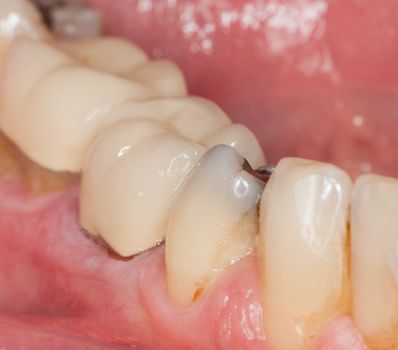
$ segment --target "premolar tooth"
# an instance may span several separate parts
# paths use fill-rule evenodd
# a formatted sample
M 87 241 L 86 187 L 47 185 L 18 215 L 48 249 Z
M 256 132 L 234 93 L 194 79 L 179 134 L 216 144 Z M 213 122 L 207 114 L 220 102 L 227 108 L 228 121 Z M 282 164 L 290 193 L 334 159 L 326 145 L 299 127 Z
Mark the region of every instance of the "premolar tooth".
M 347 299 L 347 217 L 352 185 L 348 175 L 333 165 L 292 158 L 287 158 L 280 161 L 269 180 L 263 195 L 260 210 L 260 245 L 262 288 L 262 295 L 264 311 L 264 325 L 267 339 L 271 347 L 280 350 L 289 350 L 300 349 L 311 341 L 323 324 L 346 310 Z
M 264 184 L 242 169 L 244 159 L 231 147 L 220 145 L 211 149 L 202 157 L 181 189 L 180 194 L 172 209 L 166 235 L 166 259 L 168 290 L 170 295 L 178 304 L 189 305 L 199 297 L 211 284 L 222 271 L 241 257 L 249 253 L 254 245 L 254 239 L 258 231 L 258 216 L 257 207 Z
M 397 265 L 393 262 L 397 252 L 398 232 L 398 180 L 374 175 L 363 175 L 357 179 L 354 188 L 351 212 L 352 288 L 353 317 L 356 325 L 373 350 L 396 349 L 398 344 L 398 287 L 395 281 Z
M 90 233 L 102 236 L 109 245 L 119 254 L 123 256 L 130 256 L 153 246 L 164 238 L 168 215 L 168 209 L 178 192 L 180 184 L 200 157 L 205 151 L 203 147 L 175 134 L 166 126 L 155 121 L 134 120 L 121 123 L 107 130 L 97 138 L 92 148 L 83 172 L 80 205 L 80 222 Z
M 212 147 L 218 144 L 222 144 L 230 146 L 234 148 L 243 156 L 247 159 L 253 168 L 257 168 L 265 164 L 265 156 L 254 134 L 246 127 L 240 124 L 230 124 L 218 130 L 206 139 L 203 143 L 206 147 Z

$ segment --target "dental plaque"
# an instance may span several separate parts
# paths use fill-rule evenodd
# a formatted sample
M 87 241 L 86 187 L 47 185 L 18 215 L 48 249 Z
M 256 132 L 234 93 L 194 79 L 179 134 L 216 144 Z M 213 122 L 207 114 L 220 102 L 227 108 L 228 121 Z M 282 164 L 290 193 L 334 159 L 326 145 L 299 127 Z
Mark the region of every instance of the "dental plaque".
M 398 225 L 398 180 L 371 174 L 361 176 L 353 183 L 349 175 L 335 165 L 298 158 L 284 158 L 274 167 L 267 163 L 259 143 L 253 133 L 244 125 L 233 123 L 223 110 L 210 100 L 190 95 L 183 74 L 175 63 L 164 59 L 152 59 L 139 47 L 124 39 L 100 35 L 99 15 L 85 8 L 57 8 L 47 15 L 55 30 L 51 33 L 42 22 L 39 12 L 30 2 L 22 0 L 6 0 L 0 2 L 0 130 L 35 166 L 46 169 L 54 176 L 72 174 L 79 179 L 77 216 L 80 240 L 102 252 L 104 246 L 112 252 L 101 265 L 87 259 L 86 265 L 94 270 L 116 259 L 120 270 L 137 259 L 148 265 L 149 254 L 156 255 L 162 270 L 152 269 L 151 284 L 161 283 L 169 304 L 165 310 L 176 309 L 179 316 L 200 310 L 222 319 L 223 308 L 212 314 L 210 299 L 218 299 L 222 305 L 231 307 L 229 297 L 221 297 L 217 289 L 227 284 L 225 276 L 237 269 L 255 271 L 255 287 L 243 297 L 250 302 L 250 313 L 244 314 L 246 323 L 256 323 L 255 331 L 247 336 L 256 343 L 252 349 L 298 350 L 338 349 L 317 345 L 325 332 L 336 324 L 353 323 L 360 335 L 349 343 L 355 345 L 355 350 L 396 350 L 398 346 Z M 147 277 L 131 270 L 139 289 Z M 110 284 L 103 287 L 112 290 L 112 283 L 120 283 L 109 266 Z M 149 313 L 156 303 L 153 299 L 145 307 Z M 220 327 L 220 332 L 232 338 L 230 330 Z M 231 306 L 239 314 L 240 304 Z M 116 307 L 122 314 L 125 303 Z M 187 334 L 184 348 L 190 348 Z M 229 348 L 220 342 L 219 349 Z M 85 35 L 77 35 L 79 27 Z M 226 322 L 233 323 L 232 315 Z

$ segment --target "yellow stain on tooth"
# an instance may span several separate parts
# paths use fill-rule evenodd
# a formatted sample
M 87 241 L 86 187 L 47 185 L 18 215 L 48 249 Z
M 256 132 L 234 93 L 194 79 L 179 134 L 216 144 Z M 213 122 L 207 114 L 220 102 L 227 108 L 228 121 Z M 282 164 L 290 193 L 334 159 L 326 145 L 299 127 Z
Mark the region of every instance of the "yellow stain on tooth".
M 244 159 L 233 148 L 219 144 L 205 153 L 182 186 L 180 194 L 171 208 L 169 221 L 166 234 L 166 259 L 168 292 L 172 299 L 179 305 L 188 306 L 206 292 L 222 272 L 228 267 L 253 250 L 258 229 L 258 216 L 257 207 L 264 184 L 242 169 Z

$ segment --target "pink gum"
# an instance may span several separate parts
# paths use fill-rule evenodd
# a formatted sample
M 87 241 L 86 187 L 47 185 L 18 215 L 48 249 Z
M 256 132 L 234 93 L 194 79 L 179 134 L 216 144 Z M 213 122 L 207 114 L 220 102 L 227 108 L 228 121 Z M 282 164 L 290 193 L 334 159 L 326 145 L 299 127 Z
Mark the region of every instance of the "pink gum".
M 142 350 L 189 349 L 267 350 L 262 327 L 262 310 L 259 300 L 256 261 L 254 257 L 246 258 L 225 272 L 221 278 L 202 301 L 188 308 L 179 308 L 172 304 L 166 296 L 163 247 L 159 247 L 127 261 L 111 258 L 105 250 L 86 237 L 77 223 L 78 188 L 34 198 L 28 198 L 18 186 L 10 184 L 0 186 L 0 302 L 0 345 L 10 349 L 37 349 L 40 343 L 57 342 L 61 344 L 64 338 L 71 344 L 76 343 L 75 349 L 94 349 L 101 344 L 110 348 L 122 348 L 132 346 Z M 349 320 L 344 318 L 333 323 L 322 332 L 314 350 L 338 349 L 365 350 L 359 337 Z

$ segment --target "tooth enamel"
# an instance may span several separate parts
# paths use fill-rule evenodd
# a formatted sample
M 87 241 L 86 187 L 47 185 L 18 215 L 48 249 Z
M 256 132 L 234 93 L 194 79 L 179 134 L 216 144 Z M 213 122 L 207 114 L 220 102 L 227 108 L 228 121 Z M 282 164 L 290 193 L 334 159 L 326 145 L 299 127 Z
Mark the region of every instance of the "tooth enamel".
M 398 287 L 395 282 L 395 278 L 397 270 L 396 259 L 398 236 L 398 180 L 374 175 L 363 175 L 357 179 L 354 188 L 351 213 L 352 289 L 353 317 L 356 325 L 373 350 L 396 349 L 398 344 Z
M 156 91 L 159 96 L 172 97 L 179 97 L 187 95 L 187 89 L 184 77 L 177 65 L 170 61 L 166 60 L 152 60 L 144 63 L 135 68 L 131 73 L 125 75 L 125 76 L 146 86 Z
M 208 151 L 200 160 L 183 185 L 178 198 L 172 209 L 166 235 L 166 259 L 168 290 L 170 295 L 178 304 L 189 305 L 198 298 L 227 267 L 252 250 L 255 236 L 258 232 L 258 218 L 257 207 L 264 184 L 242 169 L 243 159 L 232 147 L 220 145 Z
M 139 101 L 153 97 L 153 92 L 139 84 L 82 66 L 50 45 L 25 39 L 16 41 L 10 48 L 2 84 L 0 98 L 0 124 L 2 129 L 22 150 L 26 154 L 38 163 L 53 170 L 79 171 L 82 167 L 88 147 L 98 132 L 108 126 L 126 117 L 113 112 L 117 106 L 127 100 Z M 25 64 L 28 56 L 31 63 Z
M 180 136 L 174 135 L 168 127 L 155 121 L 133 120 L 120 123 L 112 127 L 99 136 L 92 147 L 83 172 L 80 201 L 80 222 L 90 233 L 100 235 L 119 254 L 123 256 L 129 256 L 150 248 L 164 238 L 168 215 L 168 209 L 177 193 L 181 182 L 206 149 Z
M 74 55 L 85 62 L 89 65 L 97 69 L 117 75 L 121 75 L 128 74 L 138 66 L 148 60 L 148 58 L 144 51 L 135 45 L 126 40 L 114 37 L 99 37 L 97 38 L 91 38 L 87 39 L 62 41 L 58 43 L 61 48 L 70 54 Z
M 13 39 L 17 37 L 29 37 L 35 39 L 44 38 L 48 38 L 49 34 L 42 23 L 40 15 L 34 6 L 29 1 L 23 0 L 1 0 L 0 5 L 0 61 L 2 60 L 8 46 Z
M 300 349 L 308 344 L 326 322 L 346 311 L 347 302 L 347 216 L 352 184 L 348 175 L 333 165 L 292 158 L 287 158 L 280 161 L 267 185 L 262 198 L 260 210 L 260 245 L 262 288 L 262 294 L 264 313 L 264 325 L 268 343 L 273 349 L 288 350 Z
M 118 106 L 115 113 L 119 115 L 125 115 L 131 118 L 137 118 L 157 120 L 168 124 L 178 133 L 190 139 L 195 142 L 202 143 L 201 141 L 213 133 L 218 129 L 230 123 L 229 119 L 223 111 L 216 105 L 210 101 L 202 98 L 189 96 L 182 98 L 168 98 L 156 99 L 140 102 L 129 101 Z
M 175 97 L 185 96 L 187 92 L 184 76 L 178 67 L 170 61 L 166 60 L 149 60 L 146 54 L 138 47 L 126 40 L 110 37 L 100 37 L 96 38 L 60 42 L 59 46 L 69 53 L 74 55 L 85 62 L 92 67 L 103 71 L 130 79 L 154 90 L 158 96 Z
M 241 124 L 230 124 L 218 130 L 212 135 L 207 138 L 203 143 L 207 147 L 212 147 L 218 144 L 224 144 L 235 148 L 241 155 L 245 157 L 254 169 L 258 168 L 266 163 L 264 154 L 256 138 L 250 130 Z

